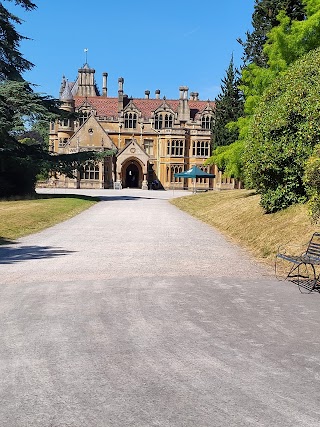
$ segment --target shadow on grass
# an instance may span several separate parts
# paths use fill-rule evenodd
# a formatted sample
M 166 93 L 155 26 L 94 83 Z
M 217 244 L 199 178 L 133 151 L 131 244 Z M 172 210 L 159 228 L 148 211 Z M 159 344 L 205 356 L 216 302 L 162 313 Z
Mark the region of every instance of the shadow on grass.
M 77 199 L 89 201 L 95 201 L 97 202 L 101 200 L 101 199 L 102 198 L 93 196 L 95 197 L 85 195 L 67 194 L 39 194 L 33 199 L 47 199 L 60 198 Z M 29 199 L 32 200 L 32 198 Z
M 74 252 L 48 246 L 21 246 L 19 247 L 13 246 L 16 242 L 9 241 L 0 237 L 0 243 L 4 242 L 0 248 L 0 264 L 13 264 L 13 263 L 26 261 L 34 259 L 48 259 L 63 256 L 70 254 Z
M 69 194 L 34 194 L 36 195 L 23 196 L 19 197 L 19 196 L 14 197 L 14 196 L 6 198 L 0 198 L 0 201 L 26 201 L 44 199 L 55 199 L 59 198 L 59 199 L 63 198 L 67 199 L 77 199 L 89 201 L 95 201 L 97 202 L 101 200 L 99 197 L 85 195 Z
M 243 198 L 247 198 L 258 195 L 259 193 L 255 190 L 249 190 L 251 191 L 246 194 L 243 194 L 242 196 Z
M 12 244 L 10 245 L 16 244 L 16 242 L 12 240 L 9 240 L 0 236 L 0 248 L 3 245 L 7 245 Z

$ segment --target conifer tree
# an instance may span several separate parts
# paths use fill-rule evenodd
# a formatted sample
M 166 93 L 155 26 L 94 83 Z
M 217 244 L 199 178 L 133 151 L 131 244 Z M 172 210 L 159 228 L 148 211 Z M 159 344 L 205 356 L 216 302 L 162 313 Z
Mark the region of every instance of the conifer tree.
M 0 82 L 6 79 L 13 80 L 22 80 L 21 73 L 32 68 L 33 64 L 24 58 L 19 49 L 20 42 L 27 37 L 20 34 L 16 29 L 16 25 L 22 22 L 20 18 L 10 12 L 1 2 L 0 7 Z M 29 0 L 15 0 L 15 4 L 22 6 L 25 10 L 32 10 L 36 8 L 36 5 Z
M 48 96 L 44 96 L 34 92 L 30 84 L 24 80 L 23 73 L 33 67 L 32 63 L 23 57 L 19 49 L 21 40 L 28 38 L 19 33 L 16 28 L 22 22 L 20 18 L 13 14 L 0 1 L 0 197 L 15 195 L 27 195 L 34 192 L 36 181 L 36 175 L 45 168 L 63 173 L 71 174 L 72 170 L 81 168 L 85 162 L 97 160 L 97 156 L 94 152 L 76 153 L 71 155 L 57 156 L 51 156 L 44 143 L 35 143 L 31 138 L 24 138 L 25 130 L 40 122 L 48 121 L 63 114 L 59 107 L 59 101 Z M 35 4 L 29 0 L 6 0 L 12 2 L 28 11 L 36 8 Z
M 243 99 L 242 94 L 238 87 L 239 83 L 239 71 L 234 67 L 233 56 L 232 56 L 225 76 L 222 80 L 221 91 L 216 100 L 215 121 L 212 138 L 212 143 L 213 149 L 219 146 L 224 146 L 229 145 L 238 139 L 238 128 L 232 125 L 237 119 L 243 115 Z
M 305 8 L 302 0 L 255 0 L 254 11 L 252 17 L 253 32 L 247 32 L 245 42 L 238 38 L 238 42 L 244 47 L 244 53 L 243 60 L 246 65 L 253 63 L 261 67 L 267 67 L 268 58 L 263 50 L 263 48 L 267 40 L 267 35 L 271 29 L 279 24 L 277 17 L 280 11 L 284 11 L 291 20 L 301 21 L 305 19 Z

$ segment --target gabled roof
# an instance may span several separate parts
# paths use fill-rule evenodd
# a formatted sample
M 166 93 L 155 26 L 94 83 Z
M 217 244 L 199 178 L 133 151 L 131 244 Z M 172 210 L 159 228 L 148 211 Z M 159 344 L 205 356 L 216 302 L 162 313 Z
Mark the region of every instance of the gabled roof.
M 96 111 L 98 116 L 103 116 L 114 117 L 118 116 L 118 98 L 98 97 L 80 97 L 76 96 L 75 99 L 75 108 L 79 108 L 84 105 L 89 105 Z
M 83 129 L 89 126 L 90 126 L 90 122 L 94 121 L 95 123 L 98 127 L 100 134 L 105 138 L 104 143 L 105 146 L 109 145 L 109 148 L 117 150 L 117 148 L 108 134 L 108 133 L 101 125 L 97 120 L 95 116 L 91 115 L 90 115 L 86 121 L 80 126 L 72 136 L 70 139 L 70 144 L 72 144 L 72 142 L 77 140 L 78 135 L 82 133 Z
M 144 149 L 137 141 L 133 136 L 131 140 L 122 150 L 120 150 L 117 154 L 117 158 L 122 160 L 121 164 L 125 161 L 129 159 L 134 156 L 135 158 L 139 160 L 144 164 L 146 165 L 150 157 L 149 156 Z M 134 151 L 131 150 L 133 149 Z
M 92 97 L 81 97 L 75 96 L 75 107 L 79 108 L 83 105 L 88 104 L 95 110 L 98 116 L 114 117 L 118 117 L 118 98 L 104 97 L 100 96 Z M 141 113 L 144 118 L 150 118 L 155 111 L 163 105 L 164 101 L 163 99 L 157 99 L 135 98 L 131 100 L 134 105 Z M 194 118 L 196 114 L 201 113 L 209 105 L 213 110 L 216 104 L 212 101 L 200 101 L 188 100 L 192 118 Z M 179 100 L 170 100 L 166 99 L 165 103 L 173 112 L 178 112 Z
M 135 101 L 132 99 L 130 99 L 126 106 L 122 109 L 126 112 L 129 111 L 134 111 L 138 110 L 139 112 L 139 108 L 137 108 L 136 104 L 135 106 Z
M 139 98 L 134 100 L 134 102 L 136 106 L 141 112 L 143 117 L 147 118 L 151 117 L 153 112 L 160 108 L 163 103 L 163 99 L 139 99 Z M 179 103 L 179 100 L 166 100 L 166 104 L 175 112 L 177 112 L 178 107 Z

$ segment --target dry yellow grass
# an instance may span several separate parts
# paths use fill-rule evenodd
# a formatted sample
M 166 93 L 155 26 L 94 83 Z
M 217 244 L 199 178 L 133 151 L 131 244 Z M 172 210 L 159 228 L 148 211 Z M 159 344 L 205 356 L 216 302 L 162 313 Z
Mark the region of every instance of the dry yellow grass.
M 82 196 L 76 197 L 71 196 L 57 197 L 48 197 L 29 200 L 5 201 L 0 201 L 0 245 L 7 239 L 15 239 L 39 231 L 71 217 L 86 209 L 96 203 L 97 199 Z
M 305 206 L 301 205 L 293 206 L 283 211 L 272 214 L 264 214 L 259 204 L 260 196 L 251 191 L 244 190 L 203 193 L 172 200 L 172 203 L 178 207 L 219 230 L 227 237 L 238 243 L 247 249 L 258 259 L 272 265 L 279 246 L 286 244 L 287 248 L 297 251 L 297 248 L 304 248 L 314 231 L 317 231 L 317 226 L 311 223 Z

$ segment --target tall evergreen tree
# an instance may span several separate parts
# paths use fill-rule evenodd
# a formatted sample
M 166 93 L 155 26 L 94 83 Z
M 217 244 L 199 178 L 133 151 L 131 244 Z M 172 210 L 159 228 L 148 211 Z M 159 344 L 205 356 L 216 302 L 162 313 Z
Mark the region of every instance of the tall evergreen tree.
M 263 50 L 263 48 L 267 40 L 267 35 L 271 29 L 279 24 L 277 17 L 280 11 L 285 11 L 286 15 L 292 20 L 296 20 L 301 21 L 305 19 L 305 8 L 303 0 L 255 0 L 254 11 L 252 17 L 253 32 L 247 32 L 245 41 L 238 39 L 239 43 L 243 46 L 244 50 L 243 60 L 246 65 L 253 63 L 261 67 L 267 67 L 268 58 Z
M 21 19 L 4 7 L 4 3 L 0 1 L 0 197 L 6 196 L 31 194 L 34 190 L 36 182 L 36 175 L 45 168 L 68 174 L 70 176 L 75 169 L 81 169 L 86 162 L 96 161 L 100 155 L 93 152 L 77 153 L 69 155 L 51 156 L 44 141 L 36 141 L 32 138 L 24 138 L 26 129 L 62 115 L 63 113 L 59 108 L 59 101 L 52 98 L 35 93 L 32 89 L 30 84 L 23 79 L 23 72 L 32 68 L 33 64 L 24 58 L 19 50 L 21 41 L 26 38 L 17 31 L 16 27 L 21 23 Z M 7 0 L 27 10 L 32 10 L 36 8 L 35 4 L 29 0 Z
M 16 29 L 16 25 L 22 22 L 20 18 L 13 14 L 0 2 L 0 78 L 0 82 L 6 79 L 13 80 L 22 80 L 21 73 L 32 68 L 33 64 L 24 58 L 19 50 L 20 42 L 27 37 L 20 34 Z M 25 10 L 32 10 L 36 8 L 36 5 L 29 0 L 15 0 L 15 4 L 22 6 Z M 6 0 L 9 1 L 13 0 Z
M 212 138 L 212 143 L 213 149 L 219 146 L 224 146 L 229 145 L 238 139 L 238 128 L 232 125 L 235 122 L 243 115 L 243 99 L 242 94 L 238 87 L 239 85 L 239 73 L 234 65 L 233 56 L 232 56 L 225 76 L 222 80 L 221 91 L 216 100 L 215 121 Z

